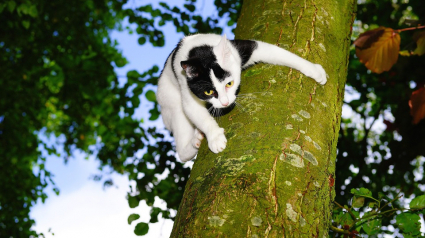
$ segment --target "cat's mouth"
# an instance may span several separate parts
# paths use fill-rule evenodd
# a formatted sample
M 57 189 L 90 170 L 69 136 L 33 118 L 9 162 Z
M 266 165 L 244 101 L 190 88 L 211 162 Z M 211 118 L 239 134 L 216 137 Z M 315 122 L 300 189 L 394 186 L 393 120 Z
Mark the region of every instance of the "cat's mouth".
M 228 106 L 220 108 L 215 107 L 210 103 L 207 102 L 206 105 L 206 107 L 209 113 L 214 117 L 220 117 L 227 114 L 233 110 L 236 105 L 236 103 L 234 102 L 229 104 Z

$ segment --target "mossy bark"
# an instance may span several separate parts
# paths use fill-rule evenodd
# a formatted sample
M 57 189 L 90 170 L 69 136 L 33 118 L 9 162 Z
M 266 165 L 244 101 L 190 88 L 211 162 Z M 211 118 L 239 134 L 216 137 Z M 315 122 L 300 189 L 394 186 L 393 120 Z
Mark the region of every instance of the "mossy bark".
M 220 126 L 224 127 L 228 141 L 227 148 L 221 154 L 214 154 L 208 150 L 207 143 L 203 144 L 194 165 L 176 218 L 171 237 L 327 237 L 331 216 L 332 202 L 335 196 L 333 187 L 335 166 L 336 149 L 347 69 L 351 27 L 354 19 L 355 0 L 296 0 L 290 1 L 274 0 L 251 0 L 244 3 L 236 31 L 236 39 L 255 39 L 278 45 L 311 61 L 323 65 L 329 77 L 326 85 L 322 86 L 296 71 L 286 67 L 260 64 L 248 69 L 242 73 L 241 95 L 238 99 L 238 106 L 229 114 L 219 119 Z

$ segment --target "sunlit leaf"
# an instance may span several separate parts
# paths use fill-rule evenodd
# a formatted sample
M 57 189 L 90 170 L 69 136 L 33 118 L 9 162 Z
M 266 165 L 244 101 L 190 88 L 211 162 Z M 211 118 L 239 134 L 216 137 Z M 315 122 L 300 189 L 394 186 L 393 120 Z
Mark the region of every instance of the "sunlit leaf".
M 364 205 L 365 199 L 366 198 L 362 197 L 354 196 L 352 199 L 352 207 L 356 208 L 360 208 Z
M 162 210 L 160 208 L 154 207 L 151 210 L 151 218 L 149 222 L 151 223 L 155 223 L 158 222 L 158 216 L 159 214 Z
M 140 218 L 140 215 L 138 214 L 132 214 L 130 215 L 129 215 L 128 219 L 128 223 L 129 225 L 134 221 Z
M 371 219 L 367 221 L 362 225 L 363 230 L 369 235 L 375 235 L 379 233 L 381 229 L 381 224 L 382 220 L 380 219 Z M 372 213 L 368 212 L 363 216 L 371 215 L 370 214 Z
M 398 33 L 394 30 L 390 28 L 380 27 L 379 28 L 363 33 L 359 37 L 354 43 L 356 47 L 356 54 L 360 60 L 367 68 L 373 72 L 377 73 L 381 73 L 390 69 L 397 61 L 399 53 L 400 45 L 400 37 Z
M 422 196 L 419 196 L 415 198 L 411 201 L 409 205 L 411 209 L 424 209 L 425 207 L 425 195 L 420 195 Z
M 402 213 L 396 216 L 396 223 L 398 226 L 403 232 L 404 233 L 406 233 L 414 235 L 420 234 L 420 219 L 419 215 L 411 213 Z
M 361 187 L 362 188 L 356 189 L 351 189 L 351 193 L 357 196 L 365 196 L 370 197 L 372 196 L 372 192 L 369 189 Z
M 150 90 L 146 92 L 145 97 L 146 97 L 148 101 L 152 102 L 156 102 L 156 95 L 154 91 Z
M 408 50 L 402 50 L 404 51 L 399 51 L 399 55 L 408 57 L 412 55 L 412 52 Z
M 413 92 L 409 101 L 410 111 L 411 116 L 412 114 L 413 119 L 412 123 L 415 124 L 419 123 L 425 116 L 425 87 L 420 89 Z
M 414 51 L 414 54 L 421 55 L 425 54 L 425 31 L 422 31 L 414 36 L 414 38 L 416 41 L 417 47 Z
M 130 208 L 134 208 L 138 206 L 139 204 L 139 199 L 138 201 L 137 197 L 130 196 L 128 199 L 128 201 Z
M 149 230 L 149 225 L 147 223 L 141 222 L 137 224 L 134 230 L 134 233 L 139 236 L 142 236 L 147 234 Z

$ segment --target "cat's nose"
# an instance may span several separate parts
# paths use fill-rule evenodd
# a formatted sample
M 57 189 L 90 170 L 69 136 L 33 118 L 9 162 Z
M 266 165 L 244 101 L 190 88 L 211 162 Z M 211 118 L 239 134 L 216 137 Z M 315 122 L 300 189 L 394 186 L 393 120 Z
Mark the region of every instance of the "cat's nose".
M 227 97 L 220 97 L 219 100 L 223 107 L 224 106 L 228 106 L 229 105 L 229 101 Z

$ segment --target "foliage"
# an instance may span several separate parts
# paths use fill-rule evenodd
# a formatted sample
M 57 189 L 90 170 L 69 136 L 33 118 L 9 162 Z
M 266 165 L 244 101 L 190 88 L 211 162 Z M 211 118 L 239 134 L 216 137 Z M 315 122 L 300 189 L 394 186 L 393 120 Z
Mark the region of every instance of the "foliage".
M 366 62 L 361 58 L 361 54 L 356 56 L 354 46 L 351 53 L 348 73 L 345 106 L 353 114 L 348 117 L 342 119 L 338 148 L 339 152 L 337 157 L 335 186 L 337 194 L 336 199 L 339 204 L 346 204 L 351 198 L 349 191 L 357 187 L 367 187 L 373 194 L 384 193 L 389 197 L 396 198 L 400 192 L 405 197 L 417 196 L 423 194 L 424 178 L 421 174 L 423 170 L 424 142 L 425 122 L 420 120 L 416 114 L 421 112 L 421 106 L 415 106 L 417 112 L 411 112 L 409 105 L 409 99 L 412 105 L 420 105 L 422 98 L 411 98 L 412 92 L 422 89 L 425 83 L 423 55 L 409 53 L 420 51 L 420 30 L 405 31 L 401 29 L 411 28 L 415 29 L 423 21 L 424 11 L 419 1 L 385 1 L 364 1 L 358 5 L 357 19 L 353 31 L 353 43 L 364 32 L 368 30 L 381 31 L 386 30 L 400 36 L 400 47 L 403 52 L 408 52 L 398 55 L 398 59 L 387 72 L 375 73 L 373 69 L 366 68 L 360 61 Z M 381 223 L 382 227 L 393 226 L 391 222 L 396 214 L 382 217 Z M 377 34 L 372 37 L 369 47 L 380 42 L 379 37 L 389 37 Z M 393 202 L 395 207 L 404 207 L 405 200 L 401 198 Z M 384 48 L 388 51 L 397 50 L 398 47 Z M 388 57 L 381 60 L 384 64 Z
M 333 224 L 330 229 L 335 232 L 334 235 L 339 233 L 351 237 L 355 237 L 360 233 L 364 233 L 370 236 L 384 233 L 388 234 L 392 234 L 392 232 L 385 230 L 381 230 L 383 218 L 393 216 L 397 213 L 395 226 L 399 228 L 404 237 L 416 237 L 420 236 L 420 226 L 418 213 L 422 212 L 425 207 L 425 195 L 418 196 L 410 202 L 410 209 L 405 209 L 397 207 L 396 202 L 403 196 L 397 196 L 392 199 L 382 193 L 378 193 L 378 198 L 372 196 L 372 192 L 365 188 L 360 188 L 358 189 L 352 189 L 351 192 L 354 195 L 352 199 L 352 206 L 350 207 L 346 205 L 343 206 L 336 202 L 335 201 L 336 206 L 333 212 Z M 365 206 L 365 200 L 368 201 L 367 206 Z
M 53 183 L 50 172 L 44 168 L 46 156 L 41 153 L 41 148 L 51 154 L 59 153 L 58 146 L 41 140 L 37 134 L 63 136 L 65 149 L 64 157 L 76 148 L 89 152 L 89 146 L 96 143 L 97 137 L 106 134 L 99 129 L 132 123 L 129 117 L 119 119 L 118 114 L 120 107 L 127 108 L 131 114 L 134 109 L 127 106 L 126 89 L 113 86 L 118 84 L 111 62 L 120 67 L 127 62 L 116 49 L 116 44 L 109 39 L 109 31 L 117 27 L 117 20 L 122 19 L 122 14 L 111 14 L 110 9 L 122 9 L 122 2 L 112 2 L 108 5 L 103 1 L 16 1 L 11 0 L 0 3 L 0 68 L 2 72 L 0 103 L 0 168 L 2 168 L 0 188 L 0 234 L 10 237 L 26 237 L 37 235 L 30 229 L 34 222 L 28 215 L 30 207 L 39 199 L 43 202 L 47 197 L 43 190 L 49 182 Z

